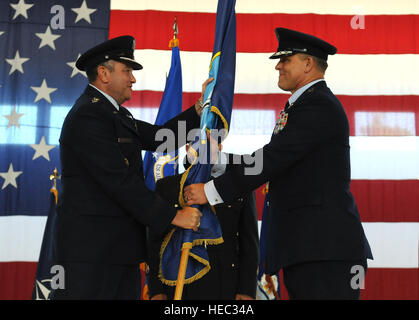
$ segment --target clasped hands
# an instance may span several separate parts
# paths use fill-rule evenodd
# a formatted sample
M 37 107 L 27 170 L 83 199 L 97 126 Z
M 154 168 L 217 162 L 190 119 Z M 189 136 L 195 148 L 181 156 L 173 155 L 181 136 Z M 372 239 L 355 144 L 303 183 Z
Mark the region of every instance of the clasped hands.
M 184 188 L 184 198 L 186 205 L 190 206 L 195 204 L 202 205 L 208 203 L 208 200 L 205 194 L 204 187 L 204 183 L 196 183 L 198 184 L 193 184 L 189 185 Z
M 204 204 L 208 202 L 204 190 L 204 184 L 202 183 L 188 185 L 184 190 L 184 199 L 187 206 L 182 209 L 177 211 L 177 214 L 173 220 L 171 224 L 181 227 L 185 229 L 191 229 L 196 232 L 200 225 L 200 221 L 202 214 L 199 210 L 190 206 L 194 204 Z

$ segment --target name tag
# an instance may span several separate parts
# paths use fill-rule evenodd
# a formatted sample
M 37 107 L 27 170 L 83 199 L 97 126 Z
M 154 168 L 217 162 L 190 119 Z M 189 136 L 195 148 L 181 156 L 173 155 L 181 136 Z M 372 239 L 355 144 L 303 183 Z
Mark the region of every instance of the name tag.
M 120 143 L 132 143 L 133 141 L 133 139 L 129 138 L 117 138 L 117 142 Z

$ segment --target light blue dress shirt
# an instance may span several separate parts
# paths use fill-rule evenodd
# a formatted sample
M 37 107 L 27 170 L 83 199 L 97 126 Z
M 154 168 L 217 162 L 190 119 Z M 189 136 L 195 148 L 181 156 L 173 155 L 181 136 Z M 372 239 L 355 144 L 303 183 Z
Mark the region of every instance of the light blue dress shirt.
M 115 99 L 109 95 L 99 89 L 93 85 L 89 83 L 89 85 L 97 90 L 107 98 L 118 111 L 119 111 L 119 106 Z

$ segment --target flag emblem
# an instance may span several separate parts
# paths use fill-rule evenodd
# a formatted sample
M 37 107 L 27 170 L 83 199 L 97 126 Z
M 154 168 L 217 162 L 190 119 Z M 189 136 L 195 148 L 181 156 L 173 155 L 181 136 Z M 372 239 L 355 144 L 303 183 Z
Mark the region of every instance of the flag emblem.
M 153 168 L 154 176 L 154 180 L 157 181 L 165 177 L 164 172 L 164 168 L 166 164 L 170 163 L 178 158 L 177 156 L 173 157 L 172 156 L 171 154 L 165 154 L 167 155 L 163 155 L 159 156 L 155 163 Z

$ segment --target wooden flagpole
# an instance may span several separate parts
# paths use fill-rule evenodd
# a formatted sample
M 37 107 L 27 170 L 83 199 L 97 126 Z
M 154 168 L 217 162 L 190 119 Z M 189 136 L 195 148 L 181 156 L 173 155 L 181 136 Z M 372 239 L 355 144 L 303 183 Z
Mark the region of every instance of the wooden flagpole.
M 188 260 L 189 256 L 190 249 L 191 248 L 187 247 L 186 248 L 182 248 L 182 253 L 179 268 L 177 282 L 175 291 L 174 300 L 181 300 L 182 296 L 185 277 Z

